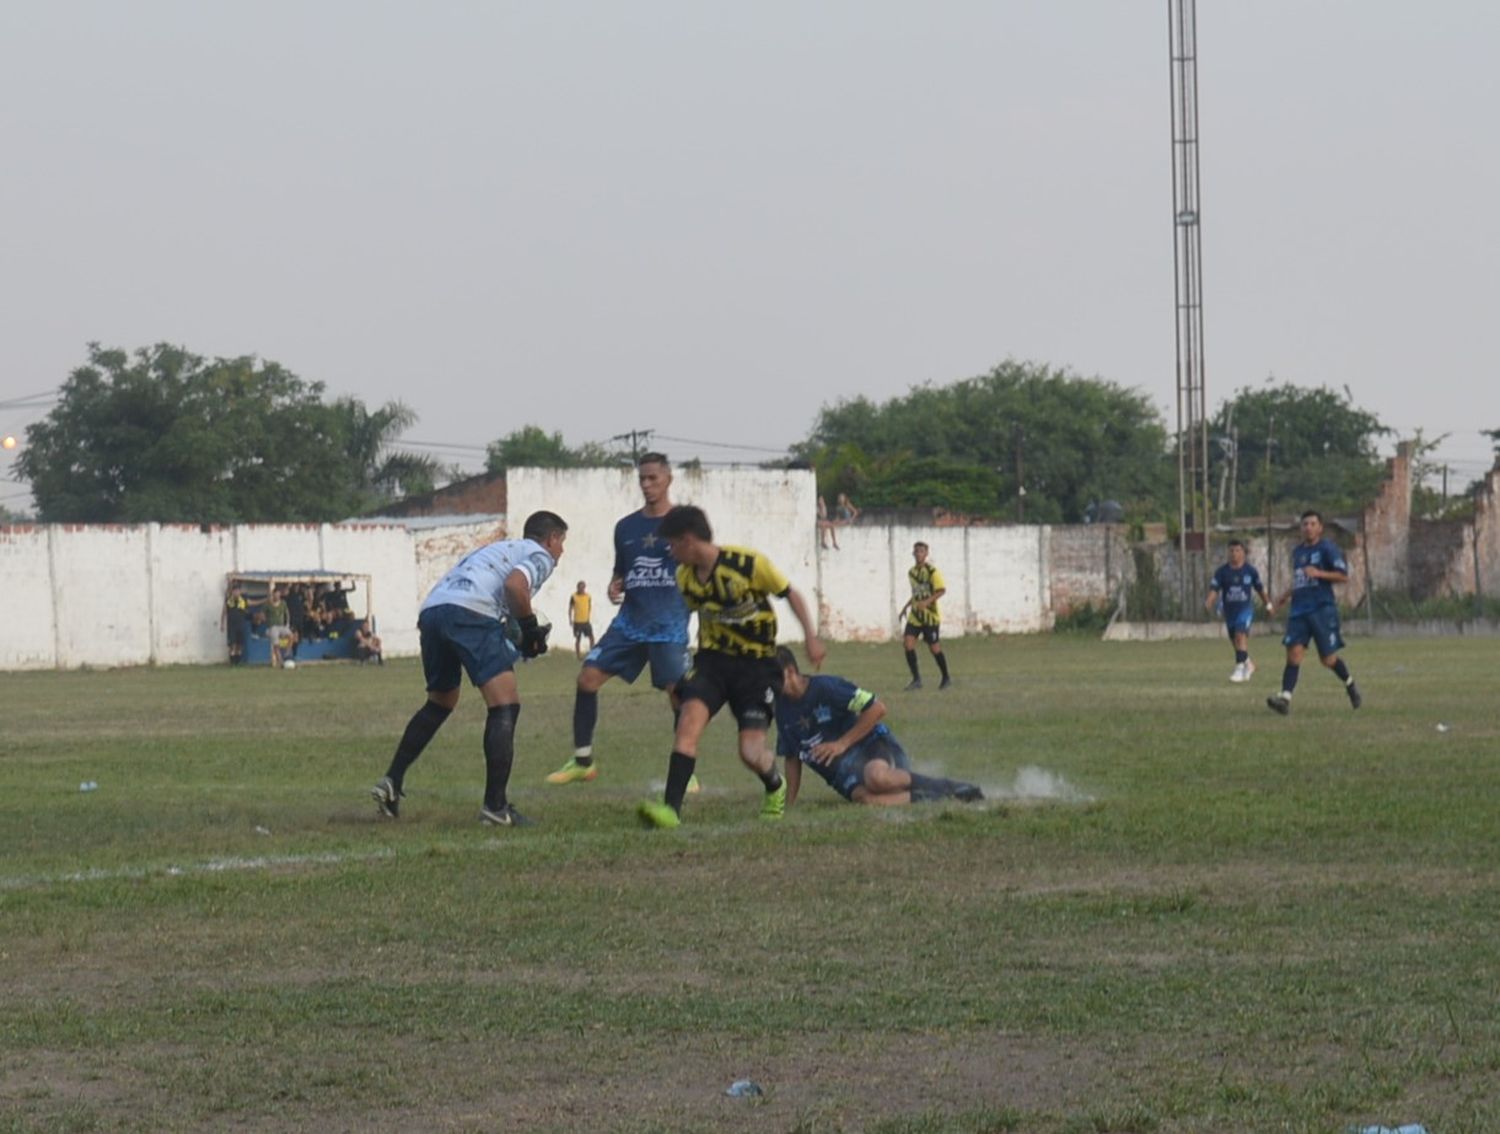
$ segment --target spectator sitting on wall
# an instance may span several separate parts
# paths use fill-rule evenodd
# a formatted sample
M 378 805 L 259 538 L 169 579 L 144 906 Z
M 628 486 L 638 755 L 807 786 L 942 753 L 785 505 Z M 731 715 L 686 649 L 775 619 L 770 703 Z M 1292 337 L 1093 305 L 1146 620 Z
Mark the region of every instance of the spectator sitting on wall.
M 383 666 L 382 645 L 380 637 L 374 633 L 373 620 L 367 618 L 356 628 L 354 636 L 354 657 L 362 663 L 373 661 Z
M 838 493 L 835 515 L 835 522 L 840 525 L 853 524 L 862 512 L 850 499 L 846 493 Z

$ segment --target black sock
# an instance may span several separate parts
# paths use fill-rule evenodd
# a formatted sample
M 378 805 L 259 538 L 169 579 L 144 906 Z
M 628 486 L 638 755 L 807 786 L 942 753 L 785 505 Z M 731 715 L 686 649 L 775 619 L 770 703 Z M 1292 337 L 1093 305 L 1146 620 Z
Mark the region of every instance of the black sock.
M 920 680 L 920 677 L 915 649 L 906 649 L 905 654 L 906 660 L 912 674 L 913 680 Z
M 573 715 L 573 736 L 575 748 L 591 747 L 597 721 L 598 707 L 598 691 L 586 692 L 580 689 L 576 691 Z M 592 757 L 574 757 L 575 761 L 585 766 L 592 762 Z
M 1336 660 L 1333 671 L 1346 686 L 1351 682 L 1352 678 L 1347 667 L 1341 658 Z
M 952 782 L 944 779 L 910 773 L 911 786 L 910 791 L 912 802 L 927 802 L 945 798 L 952 794 Z
M 695 758 L 673 750 L 670 759 L 665 794 L 665 802 L 680 814 L 688 783 L 694 772 L 696 762 Z
M 1235 650 L 1235 659 L 1237 664 L 1243 665 L 1248 659 L 1248 650 Z
M 1287 663 L 1284 668 L 1282 686 L 1282 691 L 1289 695 L 1295 690 L 1300 672 L 1300 666 Z
M 771 768 L 768 772 L 759 774 L 760 779 L 768 793 L 774 792 L 782 786 L 782 778 L 773 760 Z
M 943 680 L 949 680 L 949 672 L 945 654 L 940 652 L 934 655 Z
M 519 703 L 492 707 L 487 714 L 483 743 L 486 769 L 484 808 L 493 812 L 501 810 L 508 804 L 506 792 L 514 758 L 514 731 L 520 708 Z
M 399 743 L 386 775 L 399 791 L 402 787 L 405 773 L 417 759 L 452 711 L 429 700 L 411 718 Z

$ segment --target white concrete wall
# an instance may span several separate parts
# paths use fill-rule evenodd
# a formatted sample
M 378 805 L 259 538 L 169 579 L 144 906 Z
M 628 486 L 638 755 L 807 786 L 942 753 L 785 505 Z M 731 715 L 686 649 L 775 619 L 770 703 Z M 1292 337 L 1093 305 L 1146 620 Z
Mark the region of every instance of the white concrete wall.
M 56 653 L 56 640 L 49 544 L 51 528 L 42 526 L 17 526 L 0 529 L 0 669 L 50 668 Z
M 881 527 L 859 525 L 838 530 L 840 549 L 820 550 L 821 607 L 825 634 L 833 640 L 885 641 L 899 635 L 904 622 L 897 613 L 911 595 L 906 571 L 913 565 L 912 545 L 919 541 L 928 543 L 930 560 L 942 572 L 948 592 L 940 602 L 945 637 L 976 633 L 1033 632 L 1051 627 L 1046 568 L 1047 528 L 1032 527 Z
M 225 660 L 226 648 L 219 621 L 226 574 L 234 570 L 333 570 L 372 575 L 374 604 L 386 650 L 393 656 L 416 653 L 417 569 L 410 533 L 395 526 L 264 525 L 213 527 L 153 525 L 58 525 L 0 528 L 0 670 L 206 663 Z
M 560 628 L 566 626 L 568 599 L 581 579 L 595 597 L 593 619 L 596 634 L 602 634 L 615 614 L 605 595 L 614 564 L 613 531 L 617 520 L 642 506 L 635 470 L 590 469 L 576 470 L 512 469 L 507 476 L 508 518 L 512 537 L 519 537 L 526 516 L 537 510 L 554 510 L 569 524 L 568 540 L 557 571 L 541 592 L 536 605 Z M 768 556 L 804 595 L 816 614 L 815 479 L 811 471 L 725 470 L 676 470 L 672 487 L 672 502 L 704 508 L 719 543 L 752 547 Z M 800 640 L 802 631 L 784 604 L 779 608 L 781 640 Z
M 495 538 L 518 535 L 526 515 L 543 507 L 557 512 L 571 524 L 564 557 L 537 604 L 554 623 L 565 626 L 568 596 L 581 578 L 595 595 L 594 624 L 601 634 L 614 614 L 604 594 L 613 568 L 613 524 L 641 505 L 634 470 L 518 470 L 508 474 L 510 513 L 504 526 L 488 520 L 411 531 L 396 525 L 253 525 L 225 527 L 178 525 L 59 525 L 0 528 L 0 670 L 220 662 L 227 656 L 219 621 L 226 572 L 237 570 L 333 570 L 372 575 L 372 597 L 386 651 L 392 657 L 417 653 L 416 610 L 434 582 L 465 553 Z M 812 472 L 752 470 L 677 471 L 673 500 L 705 508 L 720 543 L 749 546 L 767 554 L 803 593 L 832 640 L 888 640 L 901 632 L 896 613 L 910 593 L 906 577 L 914 541 L 926 541 L 949 586 L 943 605 L 944 634 L 1037 631 L 1051 626 L 1046 527 L 921 528 L 859 525 L 839 529 L 841 550 L 817 549 L 815 484 Z M 780 608 L 783 641 L 800 639 L 801 631 L 785 606 Z

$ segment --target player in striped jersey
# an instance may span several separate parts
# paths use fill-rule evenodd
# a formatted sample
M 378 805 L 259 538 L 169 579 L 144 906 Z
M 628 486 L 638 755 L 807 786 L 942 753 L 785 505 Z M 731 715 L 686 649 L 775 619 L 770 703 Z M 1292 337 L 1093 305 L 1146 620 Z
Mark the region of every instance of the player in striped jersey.
M 711 718 L 727 703 L 739 724 L 739 757 L 760 779 L 766 792 L 760 814 L 764 819 L 780 819 L 785 811 L 786 788 L 766 741 L 782 670 L 775 657 L 778 623 L 772 597 L 785 599 L 804 630 L 808 657 L 816 668 L 826 655 L 806 600 L 764 554 L 748 548 L 716 544 L 706 513 L 694 506 L 678 506 L 663 516 L 657 535 L 666 540 L 677 564 L 676 581 L 688 609 L 699 615 L 698 648 L 690 671 L 677 690 L 682 704 L 668 770 L 664 802 L 641 803 L 638 813 L 648 825 L 667 828 L 679 826 L 683 799 L 695 767 L 699 741 Z

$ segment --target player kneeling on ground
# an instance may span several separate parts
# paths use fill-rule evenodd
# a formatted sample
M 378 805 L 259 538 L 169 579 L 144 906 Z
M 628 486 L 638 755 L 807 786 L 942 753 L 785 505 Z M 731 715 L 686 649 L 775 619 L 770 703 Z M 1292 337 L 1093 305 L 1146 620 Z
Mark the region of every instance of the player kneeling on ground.
M 802 763 L 806 765 L 848 801 L 866 805 L 887 806 L 952 798 L 967 802 L 982 800 L 982 792 L 976 785 L 912 773 L 907 754 L 884 723 L 886 706 L 870 692 L 833 675 L 803 675 L 791 650 L 781 646 L 775 654 L 782 671 L 782 686 L 776 698 L 777 754 L 786 757 L 787 806 L 791 806 L 799 793 Z

